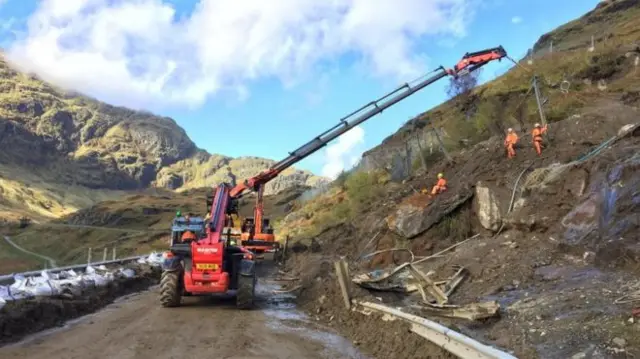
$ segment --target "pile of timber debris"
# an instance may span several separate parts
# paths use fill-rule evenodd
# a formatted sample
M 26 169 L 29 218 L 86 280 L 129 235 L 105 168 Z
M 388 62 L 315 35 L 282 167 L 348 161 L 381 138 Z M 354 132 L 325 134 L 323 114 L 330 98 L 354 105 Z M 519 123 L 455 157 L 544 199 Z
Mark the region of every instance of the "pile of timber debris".
M 464 319 L 474 321 L 498 316 L 500 307 L 496 301 L 459 305 L 451 304 L 449 298 L 461 285 L 470 273 L 464 266 L 453 265 L 454 274 L 444 280 L 433 279 L 436 273 L 432 271 L 425 272 L 420 269 L 420 264 L 431 258 L 433 258 L 452 248 L 450 247 L 439 253 L 422 259 L 404 263 L 390 270 L 378 270 L 353 276 L 351 281 L 363 288 L 374 291 L 388 291 L 402 293 L 408 295 L 408 307 L 418 311 L 425 315 L 433 315 L 443 317 Z M 420 299 L 416 301 L 411 301 L 411 294 L 416 292 L 420 293 Z M 473 236 L 470 240 L 478 236 Z M 464 243 L 460 242 L 456 246 Z

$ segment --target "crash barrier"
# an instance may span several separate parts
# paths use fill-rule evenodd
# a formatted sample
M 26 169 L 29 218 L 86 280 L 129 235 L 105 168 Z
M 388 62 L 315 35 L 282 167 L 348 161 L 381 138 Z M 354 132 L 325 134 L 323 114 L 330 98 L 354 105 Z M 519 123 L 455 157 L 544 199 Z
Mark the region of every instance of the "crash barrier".
M 380 304 L 368 302 L 354 301 L 355 304 L 369 310 L 378 312 L 408 322 L 411 326 L 411 331 L 416 334 L 419 335 L 460 358 L 465 359 L 518 359 L 515 356 L 479 342 L 447 327 L 421 317 L 403 312 L 399 310 Z
M 83 288 L 92 286 L 99 287 L 106 286 L 117 277 L 133 278 L 136 274 L 132 268 L 125 268 L 121 265 L 135 262 L 155 266 L 161 265 L 162 255 L 157 253 L 153 253 L 149 255 L 137 256 L 106 261 L 55 268 L 46 270 L 17 273 L 0 277 L 0 309 L 10 301 L 34 297 L 63 295 L 67 294 L 72 295 L 81 293 Z M 107 268 L 107 266 L 115 264 L 121 264 L 115 268 Z

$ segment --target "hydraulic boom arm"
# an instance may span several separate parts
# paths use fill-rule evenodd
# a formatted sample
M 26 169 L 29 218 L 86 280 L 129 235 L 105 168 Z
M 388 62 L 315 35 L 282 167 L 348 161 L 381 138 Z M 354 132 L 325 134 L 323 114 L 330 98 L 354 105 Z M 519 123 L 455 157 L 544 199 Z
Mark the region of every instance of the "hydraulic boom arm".
M 508 55 L 503 47 L 499 47 L 466 54 L 452 69 L 439 68 L 433 76 L 425 79 L 413 86 L 406 84 L 376 100 L 369 103 L 344 117 L 334 126 L 289 154 L 289 156 L 278 162 L 268 169 L 230 189 L 224 185 L 218 186 L 210 208 L 211 220 L 208 232 L 208 241 L 216 243 L 220 240 L 220 236 L 224 225 L 229 199 L 241 196 L 246 190 L 259 191 L 268 182 L 277 176 L 283 171 L 319 150 L 330 142 L 346 132 L 428 86 L 433 83 L 447 76 L 457 76 L 466 74 L 479 68 L 494 60 L 500 60 Z M 260 212 L 255 215 L 256 221 L 262 219 L 262 206 L 257 206 L 256 210 Z
M 471 72 L 494 60 L 500 60 L 507 55 L 503 47 L 499 47 L 466 54 L 451 70 L 440 67 L 436 74 L 413 86 L 406 84 L 376 100 L 369 103 L 341 119 L 339 123 L 289 154 L 289 156 L 275 164 L 270 168 L 234 187 L 229 194 L 233 197 L 237 197 L 247 190 L 255 190 L 277 176 L 283 171 L 322 148 L 330 142 L 356 126 L 377 115 L 399 102 L 437 81 L 449 75 L 453 77 Z M 362 112 L 362 114 L 350 121 L 347 120 Z

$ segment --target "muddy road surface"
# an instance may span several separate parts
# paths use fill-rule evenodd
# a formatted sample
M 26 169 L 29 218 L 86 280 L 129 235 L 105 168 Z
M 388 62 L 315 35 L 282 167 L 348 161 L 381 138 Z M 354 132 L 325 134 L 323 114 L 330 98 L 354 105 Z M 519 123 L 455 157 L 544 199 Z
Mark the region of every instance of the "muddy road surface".
M 0 357 L 4 359 L 82 359 L 86 358 L 101 359 L 116 358 L 120 359 L 219 358 L 365 358 L 347 341 L 335 334 L 315 326 L 296 310 L 290 299 L 282 295 L 273 294 L 273 290 L 278 288 L 261 275 L 257 290 L 257 308 L 249 311 L 236 310 L 233 298 L 218 297 L 214 298 L 192 297 L 183 298 L 183 306 L 178 308 L 162 308 L 159 303 L 158 288 L 122 299 L 99 312 L 69 323 L 64 327 L 35 335 L 21 342 L 0 348 Z

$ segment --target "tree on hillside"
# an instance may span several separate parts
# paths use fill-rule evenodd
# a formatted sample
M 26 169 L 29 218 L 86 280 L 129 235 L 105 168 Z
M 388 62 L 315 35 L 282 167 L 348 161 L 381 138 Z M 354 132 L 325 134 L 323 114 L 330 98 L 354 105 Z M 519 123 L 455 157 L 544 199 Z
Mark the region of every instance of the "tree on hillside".
M 458 96 L 465 96 L 469 94 L 473 88 L 477 86 L 482 69 L 481 68 L 472 72 L 461 76 L 455 77 L 450 77 L 448 86 L 447 93 L 450 98 L 454 98 Z

